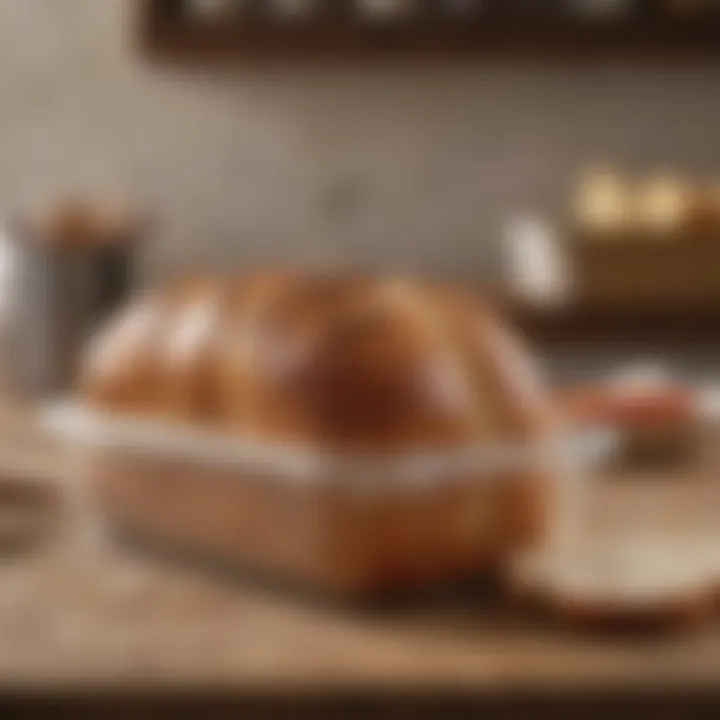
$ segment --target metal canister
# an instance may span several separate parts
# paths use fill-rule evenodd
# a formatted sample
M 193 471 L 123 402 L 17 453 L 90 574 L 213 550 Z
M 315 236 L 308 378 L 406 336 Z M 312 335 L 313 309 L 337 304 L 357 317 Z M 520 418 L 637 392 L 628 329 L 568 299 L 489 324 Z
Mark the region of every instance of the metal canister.
M 132 284 L 132 256 L 139 230 L 137 222 L 130 215 L 110 214 L 93 205 L 76 203 L 59 207 L 43 219 L 19 224 L 9 237 L 12 252 L 13 278 L 9 304 L 6 367 L 6 381 L 11 391 L 30 396 L 44 396 L 68 392 L 74 384 L 85 342 L 130 291 Z

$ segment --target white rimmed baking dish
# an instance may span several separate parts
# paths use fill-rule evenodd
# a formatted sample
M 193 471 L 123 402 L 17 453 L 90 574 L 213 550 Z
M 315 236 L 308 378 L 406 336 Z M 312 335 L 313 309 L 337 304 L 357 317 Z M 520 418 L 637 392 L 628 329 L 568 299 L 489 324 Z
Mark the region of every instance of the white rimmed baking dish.
M 612 451 L 616 441 L 611 433 L 594 431 L 535 445 L 494 447 L 481 446 L 449 451 L 430 450 L 403 454 L 358 456 L 282 444 L 265 443 L 152 420 L 103 415 L 68 401 L 44 409 L 41 422 L 50 431 L 87 449 L 87 469 L 94 501 L 107 520 L 124 531 L 270 573 L 333 592 L 358 594 L 407 589 L 462 579 L 494 566 L 520 545 L 542 539 L 559 526 L 557 512 L 573 515 L 560 500 L 559 489 L 583 478 L 581 468 Z

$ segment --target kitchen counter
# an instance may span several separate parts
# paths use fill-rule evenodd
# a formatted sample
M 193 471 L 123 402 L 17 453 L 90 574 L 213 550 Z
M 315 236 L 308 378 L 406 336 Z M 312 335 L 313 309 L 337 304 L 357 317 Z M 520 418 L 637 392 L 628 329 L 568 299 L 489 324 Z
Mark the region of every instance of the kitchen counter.
M 677 687 L 720 684 L 720 624 L 700 631 L 649 641 L 611 639 L 575 634 L 550 621 L 532 617 L 480 589 L 424 600 L 404 609 L 377 611 L 352 609 L 324 604 L 235 576 L 204 570 L 115 547 L 77 501 L 82 495 L 82 462 L 77 450 L 56 445 L 39 435 L 25 410 L 5 409 L 0 420 L 0 465 L 7 477 L 41 478 L 61 489 L 67 501 L 63 521 L 51 541 L 11 554 L 0 565 L 0 680 L 14 689 L 113 687 L 125 690 L 165 687 L 271 691 L 377 687 L 396 689 L 466 689 L 614 687 L 651 683 Z M 608 520 L 637 526 L 671 522 L 714 525 L 714 510 L 720 511 L 720 492 L 691 473 L 688 477 L 661 482 L 632 478 L 616 479 L 596 489 L 590 504 L 602 523 Z

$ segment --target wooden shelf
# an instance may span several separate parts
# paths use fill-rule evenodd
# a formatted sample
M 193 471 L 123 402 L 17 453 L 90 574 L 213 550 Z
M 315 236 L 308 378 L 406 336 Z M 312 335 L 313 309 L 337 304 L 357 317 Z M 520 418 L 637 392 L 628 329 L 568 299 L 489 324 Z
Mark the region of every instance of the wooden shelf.
M 428 10 L 401 22 L 382 24 L 358 20 L 356 16 L 330 9 L 344 7 L 342 3 L 328 3 L 328 10 L 315 19 L 299 21 L 271 21 L 252 14 L 224 19 L 195 19 L 185 17 L 174 0 L 141 0 L 140 37 L 142 50 L 148 57 L 178 61 L 227 60 L 231 59 L 332 60 L 428 58 L 437 59 L 465 57 L 554 58 L 562 59 L 647 57 L 676 59 L 713 56 L 720 57 L 720 11 L 712 22 L 678 23 L 639 21 L 602 25 L 557 18 L 553 13 L 534 19 L 514 15 L 480 18 L 472 22 L 440 20 Z
M 506 303 L 506 315 L 533 343 L 601 343 L 664 344 L 678 346 L 720 346 L 720 304 L 668 304 L 650 303 L 604 304 L 576 303 L 554 311 L 516 304 Z

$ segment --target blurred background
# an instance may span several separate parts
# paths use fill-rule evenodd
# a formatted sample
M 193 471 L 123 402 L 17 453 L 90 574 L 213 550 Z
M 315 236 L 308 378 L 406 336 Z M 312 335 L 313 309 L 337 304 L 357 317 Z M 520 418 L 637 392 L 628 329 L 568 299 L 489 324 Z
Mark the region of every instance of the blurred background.
M 468 687 L 571 686 L 718 682 L 720 644 L 715 610 L 718 604 L 717 457 L 720 294 L 720 3 L 713 0 L 356 0 L 365 18 L 354 32 L 331 25 L 355 0 L 327 3 L 328 24 L 301 37 L 303 0 L 0 0 L 0 214 L 6 222 L 0 245 L 0 659 L 0 680 L 83 687 L 90 680 L 134 688 L 152 680 L 168 686 L 270 688 L 343 686 Z M 141 411 L 162 396 L 152 381 L 164 366 L 174 390 L 158 401 L 170 417 L 206 421 L 230 393 L 220 381 L 205 394 L 212 363 L 236 340 L 223 285 L 191 284 L 176 296 L 137 293 L 186 271 L 277 265 L 289 268 L 309 264 L 427 273 L 497 290 L 510 327 L 517 324 L 532 342 L 509 359 L 537 359 L 553 370 L 535 398 L 512 362 L 488 349 L 497 375 L 472 379 L 461 347 L 446 369 L 490 416 L 518 392 L 517 412 L 536 429 L 534 412 L 563 415 L 580 435 L 598 430 L 611 449 L 588 461 L 588 492 L 570 520 L 589 535 L 602 528 L 602 551 L 573 559 L 570 569 L 599 583 L 585 597 L 591 621 L 609 585 L 623 615 L 626 582 L 664 614 L 681 586 L 680 614 L 695 630 L 650 646 L 623 635 L 600 639 L 507 607 L 497 580 L 516 580 L 503 554 L 503 577 L 440 592 L 403 615 L 356 614 L 218 574 L 97 543 L 123 527 L 106 528 L 86 492 L 103 473 L 82 451 L 101 424 L 63 403 L 51 432 L 40 432 L 37 412 L 74 393 L 88 338 L 129 298 L 144 330 L 104 354 L 96 390 L 111 407 L 118 386 Z M 107 502 L 123 504 L 125 481 L 139 517 L 202 545 L 217 532 L 233 558 L 243 534 L 250 552 L 308 550 L 308 565 L 336 556 L 318 551 L 317 527 L 329 528 L 324 549 L 335 550 L 347 528 L 310 492 L 305 516 L 287 493 L 253 494 L 257 477 L 240 463 L 239 484 L 209 482 L 210 472 L 189 457 L 190 435 L 172 436 L 142 473 L 123 444 L 153 444 L 152 425 L 118 425 L 103 469 L 121 490 Z M 422 536 L 432 560 L 448 538 L 461 545 L 465 504 L 471 535 L 488 521 L 503 539 L 520 505 L 475 497 L 438 519 L 434 495 L 415 511 L 407 516 L 373 505 L 389 534 L 359 522 L 358 544 L 374 551 L 383 583 L 387 551 L 422 572 L 425 557 L 412 543 Z M 231 12 L 287 12 L 287 28 L 227 22 Z M 212 453 L 237 457 L 238 437 L 195 437 L 203 463 Z M 576 578 L 558 571 L 553 620 L 577 620 L 563 603 Z M 219 47 L 243 47 L 271 51 L 239 53 L 236 62 L 205 62 Z M 383 342 L 399 330 L 424 328 L 418 317 L 400 314 Z M 247 388 L 261 385 L 266 368 L 260 363 L 246 371 Z M 392 29 L 408 7 L 419 13 L 416 27 Z M 564 465 L 543 476 L 543 488 L 566 478 Z M 541 600 L 547 587 L 528 581 L 526 599 Z M 333 291 L 309 306 L 323 316 Z M 380 293 L 380 315 L 396 308 Z M 408 377 L 403 364 L 393 378 L 400 386 Z M 239 502 L 221 493 L 243 487 Z M 535 494 L 526 505 L 546 508 Z
M 577 60 L 571 55 L 548 63 L 532 58 L 379 63 L 342 68 L 332 63 L 241 63 L 233 69 L 162 69 L 147 63 L 134 51 L 128 17 L 137 7 L 126 0 L 1 0 L 0 5 L 0 197 L 5 208 L 87 188 L 139 196 L 162 219 L 157 238 L 146 248 L 142 271 L 150 277 L 195 260 L 217 264 L 231 255 L 245 263 L 273 258 L 410 265 L 479 278 L 493 269 L 493 244 L 503 223 L 517 211 L 562 209 L 578 173 L 589 164 L 608 162 L 630 170 L 711 173 L 718 167 L 720 147 L 713 139 L 720 120 L 719 67 L 716 62 L 656 62 L 650 58 Z

